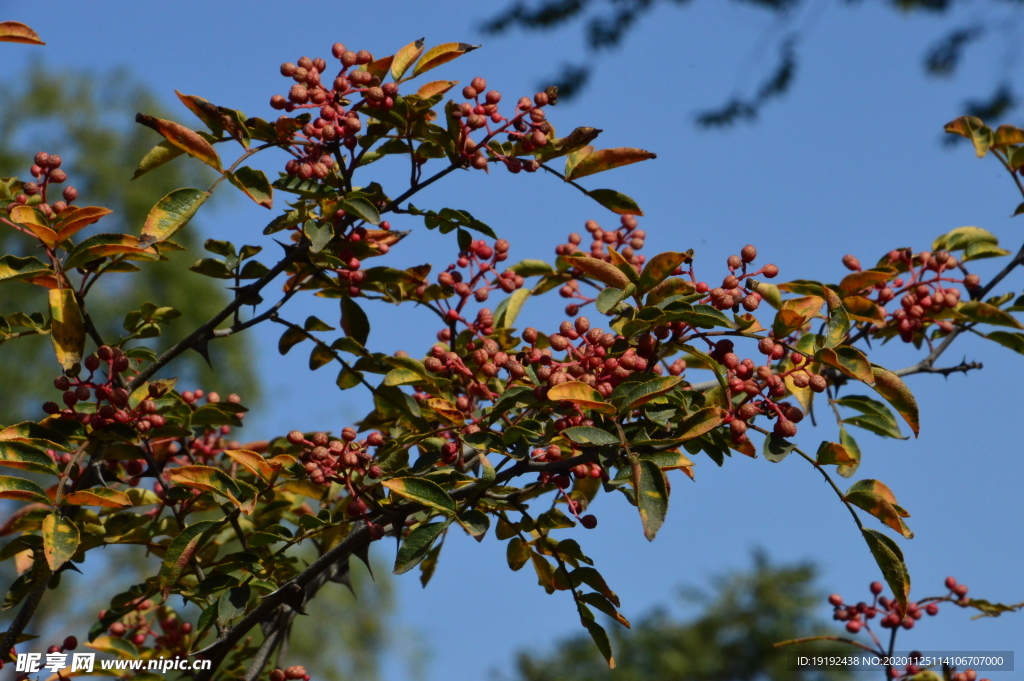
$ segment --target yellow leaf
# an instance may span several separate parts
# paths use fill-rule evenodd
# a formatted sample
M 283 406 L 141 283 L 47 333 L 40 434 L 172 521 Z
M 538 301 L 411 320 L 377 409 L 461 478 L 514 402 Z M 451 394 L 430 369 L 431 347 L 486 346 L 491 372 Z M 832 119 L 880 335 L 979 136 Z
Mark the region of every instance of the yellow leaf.
M 85 343 L 86 334 L 82 317 L 73 290 L 66 288 L 49 290 L 49 302 L 51 317 L 51 330 L 50 335 L 57 359 L 65 371 L 70 369 L 81 362 Z

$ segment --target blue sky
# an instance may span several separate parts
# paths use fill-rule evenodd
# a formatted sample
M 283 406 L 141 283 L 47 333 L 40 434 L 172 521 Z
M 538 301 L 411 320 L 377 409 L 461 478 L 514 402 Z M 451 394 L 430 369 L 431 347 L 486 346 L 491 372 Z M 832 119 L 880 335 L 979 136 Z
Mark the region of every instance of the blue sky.
M 875 5 L 826 4 L 800 45 L 802 60 L 794 90 L 754 123 L 723 132 L 694 129 L 693 114 L 727 99 L 740 83 L 756 84 L 758 71 L 746 74 L 748 51 L 772 20 L 750 8 L 704 1 L 682 9 L 663 7 L 644 19 L 619 51 L 602 57 L 592 85 L 579 100 L 549 111 L 560 131 L 584 124 L 604 129 L 600 146 L 637 146 L 657 152 L 659 159 L 589 179 L 587 187 L 613 187 L 633 196 L 646 211 L 647 251 L 696 249 L 698 273 L 721 277 L 726 257 L 750 242 L 788 278 L 837 280 L 847 251 L 869 263 L 895 246 L 928 247 L 935 236 L 962 225 L 977 225 L 996 233 L 1008 249 L 1020 247 L 1022 225 L 1009 217 L 1020 198 L 994 160 L 978 161 L 967 147 L 942 147 L 942 125 L 957 115 L 963 98 L 990 91 L 999 55 L 984 48 L 968 57 L 964 78 L 936 82 L 921 75 L 920 56 L 942 28 L 936 19 L 901 16 Z M 437 77 L 466 81 L 480 74 L 509 99 L 533 92 L 540 78 L 580 55 L 579 31 L 492 38 L 478 34 L 479 20 L 502 3 L 392 3 L 164 3 L 0 4 L 1 18 L 27 21 L 50 43 L 46 48 L 6 47 L 3 57 L 13 72 L 37 60 L 54 68 L 108 69 L 126 65 L 176 112 L 177 121 L 200 126 L 173 96 L 174 88 L 269 118 L 268 97 L 287 88 L 276 67 L 303 55 L 327 57 L 335 40 L 382 56 L 425 34 L 428 42 L 483 42 L 485 47 L 437 70 Z M 883 479 L 911 513 L 916 539 L 902 541 L 918 596 L 937 593 L 946 574 L 956 575 L 976 596 L 1013 603 L 1024 600 L 1021 568 L 1024 563 L 1024 462 L 1019 436 L 1022 358 L 1000 347 L 970 338 L 959 340 L 947 360 L 980 359 L 986 368 L 967 376 L 916 376 L 909 381 L 922 407 L 922 437 L 906 442 L 858 436 L 865 459 L 858 476 Z M 595 507 L 600 526 L 574 534 L 620 596 L 630 619 L 668 599 L 679 583 L 702 583 L 717 572 L 746 565 L 751 548 L 763 545 L 776 560 L 812 559 L 822 566 L 824 587 L 860 601 L 877 570 L 845 511 L 814 470 L 800 461 L 729 460 L 721 470 L 701 457 L 694 482 L 675 477 L 669 518 L 654 544 L 644 541 L 635 511 L 619 498 L 602 499 Z M 529 571 L 509 572 L 502 543 L 451 536 L 429 588 L 422 590 L 414 573 L 399 578 L 400 625 L 415 630 L 430 654 L 425 679 L 478 679 L 509 662 L 515 649 L 545 650 L 555 638 L 579 630 L 570 597 L 544 594 Z M 610 224 L 615 216 L 549 177 L 499 174 L 457 173 L 417 198 L 417 206 L 467 208 L 512 242 L 511 258 L 553 258 L 553 247 L 590 218 Z M 268 395 L 250 438 L 301 427 L 338 430 L 366 411 L 365 396 L 336 390 L 331 369 L 308 374 L 304 352 L 278 357 L 275 330 L 257 331 L 257 364 Z M 1024 637 L 1024 616 L 970 622 L 968 613 L 950 612 L 901 635 L 901 647 L 931 650 L 1012 650 Z M 372 340 L 381 350 L 423 353 L 437 329 L 427 313 L 371 307 Z M 268 213 L 246 201 L 222 202 L 202 221 L 209 233 L 241 243 L 271 244 L 261 233 Z M 393 266 L 451 262 L 456 244 L 403 216 L 391 222 L 415 233 L 393 251 Z M 561 303 L 531 299 L 523 314 L 541 329 L 558 325 Z M 337 319 L 336 304 L 325 300 L 296 301 L 291 317 Z M 894 368 L 913 363 L 915 355 L 901 346 L 880 351 L 880 362 Z M 800 440 L 809 447 L 836 434 L 829 424 L 801 427 Z M 406 171 L 382 168 L 374 180 L 401 182 Z M 388 661 L 388 679 L 410 678 L 401 661 Z M 1021 292 L 1019 273 L 999 289 Z M 983 277 L 998 265 L 978 264 Z

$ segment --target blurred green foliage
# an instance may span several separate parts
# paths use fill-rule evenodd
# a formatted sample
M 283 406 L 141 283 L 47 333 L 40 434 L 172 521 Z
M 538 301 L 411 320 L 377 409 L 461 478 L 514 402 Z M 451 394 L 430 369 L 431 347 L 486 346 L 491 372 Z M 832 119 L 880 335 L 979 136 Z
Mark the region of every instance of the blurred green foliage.
M 733 572 L 714 579 L 711 591 L 687 589 L 680 592 L 681 599 L 686 605 L 700 607 L 700 612 L 687 621 L 676 620 L 662 607 L 634 622 L 631 630 L 609 627 L 618 668 L 610 670 L 586 634 L 561 641 L 549 655 L 521 651 L 516 662 L 517 681 L 837 681 L 850 678 L 850 674 L 787 671 L 785 651 L 774 648 L 774 643 L 800 637 L 840 633 L 816 618 L 824 599 L 814 586 L 816 571 L 812 564 L 773 565 L 763 553 L 757 552 L 752 570 Z M 800 650 L 812 650 L 813 646 L 801 645 Z
M 41 150 L 61 155 L 71 184 L 79 189 L 78 206 L 98 205 L 112 209 L 114 213 L 81 233 L 79 239 L 97 232 L 123 232 L 138 234 L 151 207 L 167 193 L 181 186 L 208 187 L 214 174 L 198 164 L 174 161 L 160 171 L 127 183 L 142 156 L 161 139 L 148 129 L 134 123 L 135 112 L 142 111 L 163 115 L 159 101 L 123 70 L 100 77 L 80 72 L 53 72 L 40 65 L 22 77 L 0 82 L 0 177 L 18 176 L 27 181 L 34 153 Z M 159 352 L 208 319 L 226 304 L 228 297 L 220 282 L 188 272 L 186 268 L 199 257 L 201 227 L 197 220 L 175 238 L 189 251 L 170 254 L 170 261 L 156 263 L 131 276 L 130 286 L 125 275 L 105 275 L 89 293 L 89 310 L 104 340 L 110 343 L 125 334 L 122 325 L 124 311 L 137 309 L 146 301 L 179 309 L 183 315 L 165 325 L 163 336 L 141 341 Z M 48 337 L 32 336 L 1 344 L 0 383 L 4 388 L 0 409 L 0 421 L 8 423 L 40 415 L 39 406 L 45 399 L 55 399 L 55 393 L 38 374 L 59 374 Z M 214 372 L 196 352 L 184 357 L 177 370 L 184 386 L 239 393 L 250 407 L 258 397 L 255 371 L 247 360 L 249 343 L 244 335 L 221 340 L 209 347 Z M 0 300 L 0 314 L 46 312 L 45 289 L 17 281 L 6 286 Z M 0 249 L 7 254 L 30 255 L 30 240 L 4 226 L 0 231 Z

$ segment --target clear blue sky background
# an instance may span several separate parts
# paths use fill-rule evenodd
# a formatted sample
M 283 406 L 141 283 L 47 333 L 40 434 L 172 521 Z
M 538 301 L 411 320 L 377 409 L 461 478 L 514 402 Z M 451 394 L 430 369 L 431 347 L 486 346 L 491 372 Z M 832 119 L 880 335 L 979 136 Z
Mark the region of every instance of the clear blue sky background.
M 800 76 L 791 94 L 767 109 L 759 122 L 724 132 L 698 131 L 692 124 L 694 111 L 722 103 L 741 82 L 756 83 L 760 74 L 744 71 L 750 49 L 772 19 L 745 6 L 704 1 L 682 9 L 663 7 L 642 21 L 621 50 L 602 59 L 592 85 L 578 101 L 550 111 L 560 131 L 585 124 L 604 129 L 601 146 L 639 146 L 659 153 L 658 160 L 587 179 L 586 187 L 614 186 L 636 198 L 647 213 L 648 251 L 695 248 L 699 272 L 722 277 L 725 258 L 749 241 L 788 278 L 839 279 L 841 255 L 851 251 L 869 263 L 894 246 L 928 247 L 935 236 L 958 226 L 975 224 L 994 232 L 1014 251 L 1021 242 L 1021 222 L 1009 218 L 1020 197 L 993 160 L 978 161 L 967 147 L 941 147 L 942 125 L 957 115 L 962 98 L 989 91 L 1000 55 L 982 50 L 968 58 L 967 77 L 935 83 L 921 75 L 920 55 L 941 30 L 934 18 L 905 18 L 869 2 L 855 8 L 828 2 L 801 44 Z M 50 44 L 46 48 L 4 47 L 5 71 L 40 61 L 54 68 L 108 69 L 123 65 L 158 93 L 183 123 L 199 125 L 173 96 L 174 88 L 269 118 L 268 97 L 287 88 L 276 67 L 303 54 L 327 57 L 334 40 L 383 55 L 424 34 L 430 44 L 454 40 L 485 43 L 484 48 L 436 71 L 437 77 L 466 80 L 480 74 L 510 99 L 533 92 L 540 78 L 581 53 L 580 31 L 484 39 L 476 26 L 503 3 L 156 3 L 98 2 L 52 5 L 2 3 L 0 15 L 32 24 Z M 922 437 L 902 443 L 858 434 L 865 457 L 859 475 L 886 481 L 909 511 L 917 537 L 903 545 L 918 596 L 935 593 L 948 573 L 971 586 L 972 595 L 1007 602 L 1024 601 L 1023 459 L 1019 437 L 1022 358 L 1005 349 L 967 338 L 947 358 L 984 360 L 984 371 L 950 377 L 918 376 L 910 380 L 922 408 Z M 751 548 L 764 545 L 776 560 L 814 559 L 822 566 L 824 586 L 859 600 L 878 572 L 844 509 L 813 469 L 793 457 L 780 464 L 733 458 L 721 469 L 701 458 L 694 483 L 675 477 L 670 516 L 655 543 L 644 541 L 634 509 L 616 497 L 598 502 L 599 529 L 575 533 L 621 598 L 630 619 L 671 598 L 674 587 L 747 565 Z M 542 650 L 579 627 L 568 595 L 545 596 L 530 570 L 509 572 L 502 543 L 451 536 L 430 587 L 422 591 L 414 574 L 399 578 L 400 626 L 414 629 L 430 653 L 425 679 L 478 679 L 508 664 L 515 649 Z M 609 224 L 615 217 L 551 177 L 463 173 L 418 198 L 417 205 L 465 207 L 513 242 L 512 258 L 551 258 L 554 246 L 592 217 Z M 309 375 L 303 351 L 279 358 L 274 330 L 257 331 L 258 354 L 252 357 L 266 386 L 267 400 L 250 421 L 253 439 L 297 427 L 339 429 L 364 413 L 367 401 L 355 391 L 338 393 L 330 368 Z M 1024 616 L 976 621 L 953 611 L 900 636 L 904 649 L 1013 650 L 1024 638 Z M 372 341 L 382 349 L 423 353 L 437 329 L 426 313 L 372 307 Z M 223 203 L 202 221 L 211 235 L 275 247 L 261 234 L 267 212 L 243 200 Z M 451 261 L 456 244 L 403 217 L 393 223 L 416 232 L 393 252 L 392 266 Z M 558 301 L 530 301 L 524 313 L 536 325 L 552 328 L 560 318 Z M 291 315 L 337 320 L 336 302 L 297 301 Z M 810 447 L 835 436 L 834 425 L 805 426 L 799 438 Z M 895 368 L 915 361 L 903 347 L 882 350 L 882 363 Z M 411 671 L 397 659 L 387 663 L 388 679 L 410 678 Z M 402 182 L 405 167 L 396 175 L 380 167 L 380 180 Z M 999 289 L 1021 292 L 1019 274 Z

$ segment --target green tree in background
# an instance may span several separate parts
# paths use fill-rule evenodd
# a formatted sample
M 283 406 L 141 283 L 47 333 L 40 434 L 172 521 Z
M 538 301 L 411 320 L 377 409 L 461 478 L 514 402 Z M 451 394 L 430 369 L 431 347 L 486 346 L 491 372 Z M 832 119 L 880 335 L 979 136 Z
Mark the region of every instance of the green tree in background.
M 774 565 L 763 552 L 756 552 L 752 570 L 732 572 L 714 579 L 711 592 L 686 588 L 679 593 L 684 604 L 700 606 L 700 612 L 686 622 L 677 620 L 661 607 L 634 623 L 631 630 L 611 627 L 618 668 L 611 669 L 592 651 L 593 644 L 586 635 L 564 639 L 550 655 L 520 652 L 517 662 L 517 681 L 780 681 L 834 681 L 850 678 L 850 674 L 787 671 L 786 652 L 773 647 L 773 643 L 794 638 L 837 633 L 818 619 L 816 612 L 823 601 L 814 584 L 816 570 L 812 564 Z
M 163 109 L 156 99 L 124 71 L 100 77 L 78 72 L 50 72 L 41 66 L 16 82 L 0 82 L 0 178 L 23 172 L 24 161 L 41 149 L 64 156 L 81 196 L 91 204 L 108 206 L 115 212 L 105 220 L 104 229 L 138 233 L 152 205 L 178 186 L 208 186 L 213 175 L 205 167 L 172 161 L 163 171 L 129 182 L 140 158 L 153 146 L 153 133 L 133 123 L 136 111 Z M 159 350 L 172 343 L 223 307 L 229 299 L 220 282 L 196 275 L 170 276 L 170 270 L 181 267 L 180 262 L 199 259 L 200 230 L 188 230 L 176 239 L 187 251 L 170 255 L 173 262 L 159 262 L 139 273 L 129 285 L 105 286 L 90 298 L 91 312 L 105 341 L 114 341 L 127 334 L 114 311 L 137 310 L 145 300 L 180 310 L 181 316 L 169 322 L 161 337 L 147 340 Z M 42 335 L 0 345 L 4 360 L 0 380 L 7 395 L 20 397 L 0 401 L 0 420 L 11 422 L 29 417 L 52 389 L 38 380 L 39 370 L 54 368 L 50 339 Z M 249 403 L 255 402 L 257 390 L 255 375 L 246 358 L 249 339 L 239 335 L 209 348 L 217 378 L 197 352 L 186 357 L 185 383 L 199 380 L 226 392 L 241 392 Z M 19 310 L 34 312 L 30 300 L 40 300 L 32 284 L 18 282 L 7 286 L 0 300 L 0 316 Z M 0 230 L 0 250 L 16 253 L 24 244 L 11 229 Z

